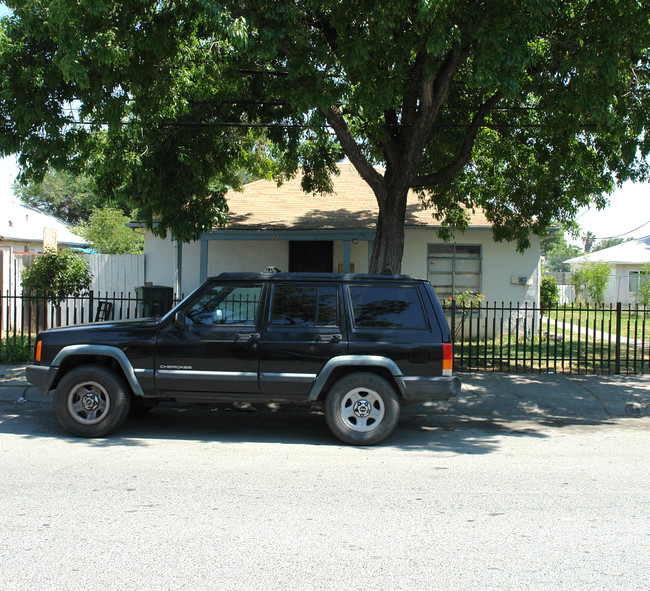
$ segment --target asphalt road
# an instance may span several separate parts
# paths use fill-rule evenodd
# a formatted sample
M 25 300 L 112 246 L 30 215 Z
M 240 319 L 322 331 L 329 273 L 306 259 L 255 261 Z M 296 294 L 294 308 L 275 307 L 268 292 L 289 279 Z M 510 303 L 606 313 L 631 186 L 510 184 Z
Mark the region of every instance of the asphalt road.
M 140 420 L 130 419 L 117 435 L 105 440 L 81 440 L 66 436 L 52 416 L 50 404 L 0 402 L 0 587 L 6 591 L 94 589 L 289 590 L 545 589 L 646 590 L 650 579 L 650 417 L 551 421 L 536 416 L 513 419 L 440 413 L 419 406 L 404 414 L 398 429 L 387 445 L 371 448 L 345 447 L 330 436 L 321 413 L 296 410 L 241 412 L 223 407 L 206 409 L 161 407 Z

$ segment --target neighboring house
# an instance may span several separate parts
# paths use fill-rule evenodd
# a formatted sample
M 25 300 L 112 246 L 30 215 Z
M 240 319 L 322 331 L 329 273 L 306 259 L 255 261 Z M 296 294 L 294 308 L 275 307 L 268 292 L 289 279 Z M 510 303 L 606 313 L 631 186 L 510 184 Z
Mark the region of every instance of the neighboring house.
M 44 245 L 59 248 L 82 248 L 87 246 L 85 240 L 72 232 L 69 225 L 61 219 L 25 204 L 16 199 L 10 198 L 2 204 L 3 214 L 0 218 L 0 293 L 13 293 L 19 285 L 20 270 L 16 268 L 18 255 L 36 254 L 44 251 Z M 23 259 L 31 257 L 21 257 L 18 265 L 22 268 Z
M 16 199 L 11 199 L 3 205 L 3 219 L 0 223 L 0 247 L 11 247 L 14 253 L 36 253 L 43 252 L 44 240 L 52 244 L 56 243 L 58 248 L 82 248 L 87 246 L 86 241 L 71 231 L 71 226 L 59 218 L 23 203 Z
M 340 175 L 333 177 L 333 193 L 325 195 L 306 194 L 301 190 L 299 176 L 279 186 L 263 179 L 246 185 L 242 192 L 228 193 L 229 222 L 226 228 L 213 230 L 192 243 L 178 243 L 169 235 L 164 240 L 148 233 L 145 240 L 146 281 L 153 284 L 173 286 L 176 293 L 188 294 L 207 277 L 228 271 L 260 271 L 273 265 L 283 271 L 367 272 L 375 233 L 378 207 L 373 193 L 351 164 L 339 164 Z M 540 254 L 539 238 L 531 236 L 531 248 L 521 255 L 511 243 L 493 241 L 491 226 L 481 212 L 472 213 L 469 229 L 464 233 L 457 232 L 453 242 L 445 243 L 437 235 L 439 224 L 429 211 L 423 210 L 416 195 L 411 192 L 407 205 L 402 273 L 429 279 L 441 299 L 456 293 L 469 290 L 484 294 L 489 302 L 539 302 Z
M 630 241 L 608 248 L 570 259 L 565 262 L 571 266 L 572 271 L 577 267 L 588 262 L 608 262 L 612 267 L 611 279 L 609 283 L 605 299 L 606 304 L 615 304 L 619 302 L 623 304 L 636 304 L 635 294 L 638 289 L 640 272 L 644 265 L 650 263 L 650 235 L 646 237 Z

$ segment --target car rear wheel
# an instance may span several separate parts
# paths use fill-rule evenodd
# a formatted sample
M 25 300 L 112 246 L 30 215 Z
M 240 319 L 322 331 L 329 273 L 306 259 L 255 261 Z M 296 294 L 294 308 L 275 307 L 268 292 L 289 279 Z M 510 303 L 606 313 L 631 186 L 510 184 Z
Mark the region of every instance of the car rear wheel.
M 376 374 L 364 372 L 347 375 L 334 384 L 326 399 L 325 408 L 326 421 L 333 434 L 343 442 L 354 445 L 373 445 L 382 441 L 391 434 L 398 423 L 400 408 L 396 392 L 389 382 Z
M 83 437 L 103 437 L 121 425 L 128 416 L 131 401 L 127 386 L 121 378 L 112 371 L 102 366 L 88 365 L 73 369 L 62 378 L 54 394 L 54 412 L 59 423 L 72 434 Z

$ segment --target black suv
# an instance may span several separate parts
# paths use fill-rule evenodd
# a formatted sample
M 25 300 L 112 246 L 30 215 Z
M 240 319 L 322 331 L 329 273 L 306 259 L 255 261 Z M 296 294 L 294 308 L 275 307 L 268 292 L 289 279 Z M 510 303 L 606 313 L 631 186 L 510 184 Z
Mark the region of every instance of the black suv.
M 288 273 L 226 273 L 209 280 L 161 319 L 110 322 L 46 330 L 37 336 L 34 361 L 27 369 L 27 378 L 45 394 L 54 388 L 54 410 L 59 423 L 76 436 L 103 437 L 121 425 L 132 408 L 145 409 L 164 399 L 183 402 L 239 401 L 252 403 L 324 401 L 327 424 L 338 439 L 353 445 L 374 445 L 387 437 L 398 423 L 400 403 L 448 399 L 460 391 L 461 381 L 452 375 L 453 355 L 450 331 L 431 284 L 407 276 Z

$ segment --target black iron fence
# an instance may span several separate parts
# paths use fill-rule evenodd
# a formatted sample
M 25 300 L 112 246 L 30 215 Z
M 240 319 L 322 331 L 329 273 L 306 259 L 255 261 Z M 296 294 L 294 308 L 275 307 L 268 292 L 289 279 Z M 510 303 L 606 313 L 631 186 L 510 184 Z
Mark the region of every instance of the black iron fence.
M 650 307 L 611 305 L 607 306 L 560 306 L 545 310 L 530 304 L 486 304 L 464 307 L 448 300 L 444 308 L 455 342 L 455 371 L 486 371 L 520 373 L 631 374 L 650 373 Z M 91 292 L 85 296 L 66 299 L 56 306 L 40 296 L 0 294 L 0 335 L 2 340 L 19 339 L 31 345 L 38 331 L 48 328 L 106 320 L 136 319 L 150 315 L 151 299 L 129 294 L 99 294 Z M 164 302 L 168 309 L 178 300 Z M 157 313 L 165 312 L 158 306 Z
M 543 309 L 530 304 L 481 304 L 477 306 L 461 307 L 452 301 L 445 303 L 445 311 L 455 342 L 455 370 L 460 371 L 487 371 L 519 373 L 631 374 L 650 373 L 650 308 L 643 306 L 624 306 L 620 304 L 603 306 L 575 305 Z
M 87 295 L 67 298 L 57 304 L 50 302 L 44 297 L 39 295 L 11 294 L 7 293 L 0 295 L 0 335 L 4 341 L 9 338 L 26 340 L 30 345 L 39 331 L 50 328 L 75 325 L 108 320 L 126 320 L 151 316 L 152 310 L 161 315 L 170 309 L 179 300 L 152 301 L 150 294 L 142 297 L 132 294 L 105 293 L 101 294 L 91 291 Z

